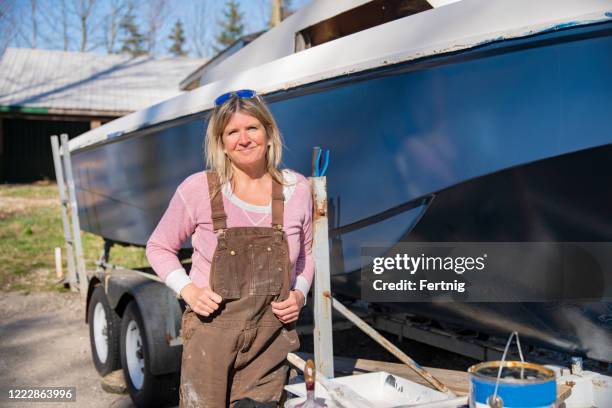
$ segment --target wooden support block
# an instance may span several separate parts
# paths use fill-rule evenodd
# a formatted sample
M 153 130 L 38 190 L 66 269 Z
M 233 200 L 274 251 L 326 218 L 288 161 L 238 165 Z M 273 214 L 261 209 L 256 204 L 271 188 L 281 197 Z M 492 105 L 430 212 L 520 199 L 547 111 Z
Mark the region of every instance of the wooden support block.
M 556 403 L 558 407 L 559 405 L 571 396 L 572 387 L 566 384 L 557 384 L 557 399 Z
M 123 394 L 127 392 L 127 387 L 124 378 L 123 373 L 124 372 L 120 369 L 110 373 L 103 377 L 101 381 L 101 385 L 103 390 L 109 393 L 119 394 Z

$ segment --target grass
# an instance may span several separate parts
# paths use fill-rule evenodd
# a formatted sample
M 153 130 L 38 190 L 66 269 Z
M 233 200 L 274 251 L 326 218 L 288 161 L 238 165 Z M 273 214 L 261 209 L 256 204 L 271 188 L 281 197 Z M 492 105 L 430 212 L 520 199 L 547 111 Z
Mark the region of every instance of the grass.
M 67 273 L 65 245 L 57 185 L 52 182 L 38 182 L 33 184 L 11 185 L 0 185 L 0 291 L 22 291 L 28 293 L 32 291 L 65 290 L 56 277 L 54 252 L 56 247 L 62 248 L 63 272 Z M 139 267 L 148 265 L 143 248 L 114 246 L 111 252 L 111 263 L 131 268 Z M 103 249 L 103 238 L 85 232 L 81 234 L 87 269 L 93 269 Z

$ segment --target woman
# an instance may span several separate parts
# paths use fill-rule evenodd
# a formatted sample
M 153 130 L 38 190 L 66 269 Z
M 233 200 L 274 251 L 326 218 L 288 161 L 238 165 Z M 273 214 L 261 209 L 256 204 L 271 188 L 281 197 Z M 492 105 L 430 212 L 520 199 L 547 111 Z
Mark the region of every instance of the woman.
M 308 181 L 300 174 L 279 168 L 283 146 L 279 130 L 270 112 L 254 91 L 242 90 L 218 96 L 209 121 L 205 139 L 207 171 L 191 175 L 180 184 L 160 222 L 147 243 L 147 256 L 156 273 L 188 303 L 182 319 L 183 353 L 180 394 L 180 407 L 213 407 L 240 406 L 247 401 L 259 406 L 275 407 L 281 399 L 288 372 L 286 354 L 299 348 L 295 324 L 313 279 L 314 269 L 311 251 L 312 232 L 311 225 L 312 200 Z M 192 242 L 193 252 L 191 273 L 187 276 L 176 255 L 188 237 Z

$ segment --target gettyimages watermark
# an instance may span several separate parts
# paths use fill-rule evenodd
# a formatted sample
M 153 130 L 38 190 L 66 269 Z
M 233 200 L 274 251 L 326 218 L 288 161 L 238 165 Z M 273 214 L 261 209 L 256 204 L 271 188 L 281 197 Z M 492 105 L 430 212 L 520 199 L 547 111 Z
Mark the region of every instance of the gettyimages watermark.
M 612 301 L 612 243 L 598 242 L 559 243 L 555 242 L 489 242 L 432 243 L 369 244 L 361 248 L 361 291 L 363 300 L 373 302 L 421 302 L 444 301 L 477 302 L 539 302 L 584 301 L 593 302 Z

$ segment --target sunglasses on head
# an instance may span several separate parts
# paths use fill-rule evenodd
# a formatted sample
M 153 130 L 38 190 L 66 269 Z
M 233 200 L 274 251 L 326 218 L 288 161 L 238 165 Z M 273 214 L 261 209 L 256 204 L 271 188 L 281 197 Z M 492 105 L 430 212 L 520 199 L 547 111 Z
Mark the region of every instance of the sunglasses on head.
M 214 102 L 215 108 L 221 105 L 233 96 L 235 96 L 240 99 L 245 98 L 247 99 L 256 97 L 256 93 L 254 90 L 246 89 L 240 89 L 242 90 L 233 91 L 225 93 L 216 98 Z

